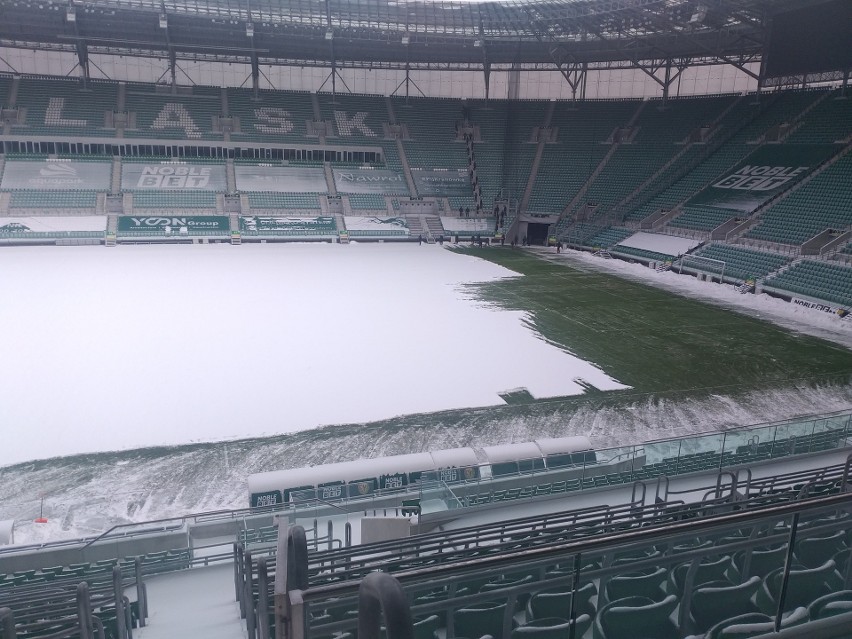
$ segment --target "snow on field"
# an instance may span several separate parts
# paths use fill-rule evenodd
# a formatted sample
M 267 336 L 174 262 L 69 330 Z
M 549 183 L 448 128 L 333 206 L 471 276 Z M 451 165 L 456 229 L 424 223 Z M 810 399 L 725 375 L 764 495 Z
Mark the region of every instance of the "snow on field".
M 698 281 L 696 277 L 678 274 L 675 270 L 664 272 L 658 272 L 638 263 L 631 263 L 617 259 L 604 259 L 587 252 L 570 250 L 557 254 L 552 249 L 534 248 L 529 250 L 549 260 L 565 264 L 573 268 L 590 269 L 614 274 L 661 288 L 689 297 L 698 299 L 766 320 L 793 331 L 816 336 L 852 348 L 852 316 L 841 318 L 834 314 L 802 307 L 765 294 L 758 295 L 742 294 L 732 285 Z
M 367 422 L 397 415 L 503 403 L 497 393 L 525 386 L 536 398 L 583 393 L 578 378 L 602 390 L 625 388 L 593 365 L 550 345 L 528 326 L 526 313 L 506 311 L 475 301 L 462 284 L 514 276 L 508 269 L 434 246 L 361 244 L 258 245 L 130 246 L 109 249 L 81 247 L 64 249 L 22 248 L 0 252 L 5 295 L 0 306 L 0 330 L 4 341 L 0 383 L 0 403 L 6 439 L 0 455 L 0 466 L 51 456 L 293 432 L 331 423 Z M 504 354 L 508 348 L 514 354 L 508 366 Z

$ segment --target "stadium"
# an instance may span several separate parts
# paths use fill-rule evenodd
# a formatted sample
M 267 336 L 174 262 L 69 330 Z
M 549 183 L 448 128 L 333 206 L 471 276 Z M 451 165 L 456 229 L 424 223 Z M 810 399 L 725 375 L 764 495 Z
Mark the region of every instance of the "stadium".
M 712 639 L 736 637 L 852 638 L 852 89 L 852 5 L 846 0 L 323 0 L 0 0 L 0 329 L 5 337 L 0 353 L 0 639 L 284 639 Z

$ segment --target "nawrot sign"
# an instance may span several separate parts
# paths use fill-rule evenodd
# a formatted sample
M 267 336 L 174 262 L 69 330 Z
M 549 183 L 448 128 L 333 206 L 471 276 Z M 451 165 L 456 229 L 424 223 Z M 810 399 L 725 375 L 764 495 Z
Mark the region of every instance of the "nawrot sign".
M 688 206 L 699 206 L 730 210 L 745 213 L 751 213 L 770 199 L 789 188 L 810 174 L 837 150 L 833 145 L 772 145 L 762 147 L 751 154 L 741 165 L 721 176 L 712 184 L 700 192 L 688 202 Z
M 145 217 L 129 216 L 118 217 L 118 232 L 146 231 L 148 232 L 160 230 L 164 231 L 168 228 L 175 233 L 185 232 L 190 234 L 201 231 L 208 232 L 213 231 L 230 232 L 229 218 L 225 216 L 149 216 Z
M 394 171 L 383 169 L 372 170 L 368 169 L 334 169 L 334 179 L 337 191 L 341 193 L 352 194 L 385 194 L 408 195 L 409 191 L 407 184 L 403 175 Z

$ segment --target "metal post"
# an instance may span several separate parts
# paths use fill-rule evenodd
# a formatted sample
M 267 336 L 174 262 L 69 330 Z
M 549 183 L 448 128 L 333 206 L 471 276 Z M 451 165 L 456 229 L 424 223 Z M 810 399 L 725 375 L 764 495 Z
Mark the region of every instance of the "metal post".
M 792 519 L 784 569 L 780 592 L 778 596 L 778 605 L 775 618 L 775 632 L 780 632 L 782 616 L 788 587 L 789 576 L 793 563 L 793 555 L 799 518 L 799 512 L 794 512 Z
M 575 606 L 576 602 L 576 598 L 579 587 L 581 568 L 581 553 L 576 553 L 574 560 L 574 568 L 573 566 L 574 577 L 572 583 L 572 594 L 569 607 L 568 615 L 568 619 L 571 623 L 569 630 L 569 639 L 575 639 L 576 629 L 576 610 Z
M 676 475 L 679 471 L 680 465 L 680 460 L 682 448 L 683 441 L 682 438 L 679 442 L 679 447 L 677 459 L 676 464 L 676 468 L 675 473 Z
M 89 593 L 89 588 L 87 582 L 80 582 L 77 587 L 77 606 L 78 626 L 80 633 L 80 639 L 93 639 L 91 605 Z M 12 637 L 16 636 L 13 629 Z
M 314 550 L 317 551 L 318 549 L 318 520 L 314 517 L 313 524 L 313 534 Z
M 139 627 L 145 627 L 145 621 L 148 615 L 147 592 L 143 579 L 142 570 L 142 562 L 141 557 L 137 557 L 134 562 L 137 595 L 137 599 L 139 606 Z
M 258 577 L 258 587 L 257 628 L 259 639 L 271 639 L 270 634 L 271 631 L 269 622 L 268 605 L 267 594 L 268 596 L 268 579 L 267 558 L 260 558 L 257 563 Z
M 123 587 L 122 580 L 122 572 L 119 565 L 113 566 L 113 592 L 115 600 L 116 622 L 118 633 L 118 639 L 127 639 L 128 631 L 125 621 L 126 613 L 125 614 Z
M 327 548 L 329 551 L 333 550 L 333 523 L 330 518 L 327 523 L 327 531 L 328 537 Z
M 233 544 L 234 564 L 234 575 L 235 597 L 235 601 L 239 601 L 241 604 L 241 614 L 242 612 L 241 582 L 242 560 L 242 548 L 236 542 Z
M 245 602 L 245 616 L 248 639 L 255 639 L 256 633 L 255 603 L 253 593 L 254 588 L 252 558 L 251 551 L 245 552 L 243 590 L 243 598 Z

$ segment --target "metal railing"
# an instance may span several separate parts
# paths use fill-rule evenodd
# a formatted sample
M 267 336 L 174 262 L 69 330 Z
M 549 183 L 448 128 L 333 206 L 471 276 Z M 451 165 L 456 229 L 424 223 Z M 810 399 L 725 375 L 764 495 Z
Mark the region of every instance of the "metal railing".
M 775 572 L 782 585 L 778 591 L 768 586 L 769 580 L 764 578 L 761 583 L 774 610 L 767 611 L 777 630 L 781 628 L 788 599 L 797 602 L 801 593 L 792 593 L 789 586 L 791 575 L 795 569 L 794 554 L 801 539 L 818 539 L 825 535 L 848 530 L 852 495 L 845 493 L 799 502 L 768 506 L 755 511 L 729 512 L 706 518 L 671 523 L 663 528 L 643 528 L 614 532 L 584 539 L 518 549 L 510 554 L 478 557 L 395 572 L 406 595 L 414 602 L 413 615 L 443 614 L 447 616 L 447 634 L 452 637 L 454 611 L 488 601 L 506 601 L 506 610 L 514 610 L 517 602 L 536 592 L 557 588 L 571 593 L 573 602 L 578 599 L 580 587 L 591 581 L 598 583 L 598 596 L 605 595 L 608 581 L 625 575 L 662 567 L 672 575 L 677 566 L 685 566 L 686 581 L 677 593 L 677 616 L 683 623 L 680 637 L 689 632 L 693 587 L 703 559 L 720 556 L 726 557 L 746 575 L 755 550 L 768 546 L 784 549 L 783 560 Z M 276 600 L 286 601 L 288 616 L 276 618 L 276 636 L 294 639 L 352 631 L 358 623 L 355 619 L 326 614 L 311 621 L 312 614 L 346 608 L 353 609 L 359 581 L 350 580 L 301 590 L 276 591 Z M 508 581 L 484 592 L 463 591 L 463 584 L 500 575 L 516 575 L 520 572 L 534 576 L 521 583 Z M 418 597 L 442 589 L 448 594 L 443 600 L 418 603 Z M 847 561 L 842 577 L 845 588 L 850 585 L 849 565 L 852 561 Z M 699 539 L 716 539 L 715 546 L 695 545 Z M 504 637 L 511 628 L 511 614 L 504 621 Z M 630 556 L 628 564 L 619 563 L 619 556 Z M 576 621 L 576 610 L 567 616 Z

